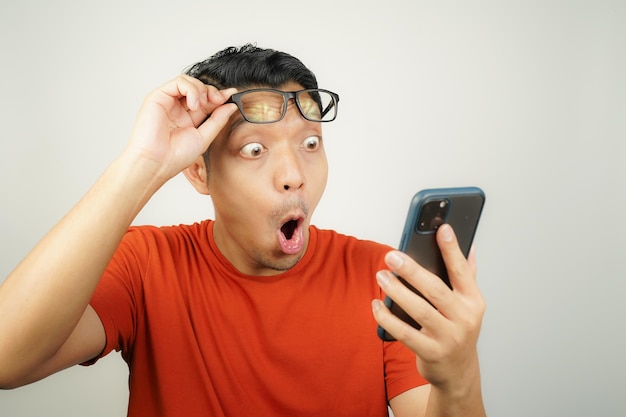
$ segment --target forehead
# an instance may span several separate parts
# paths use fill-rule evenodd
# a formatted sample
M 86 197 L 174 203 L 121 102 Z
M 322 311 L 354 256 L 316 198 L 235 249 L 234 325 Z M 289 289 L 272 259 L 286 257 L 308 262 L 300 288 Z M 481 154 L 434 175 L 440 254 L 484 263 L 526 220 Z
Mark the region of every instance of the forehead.
M 271 88 L 279 90 L 286 92 L 290 92 L 297 91 L 304 89 L 302 85 L 294 81 L 290 81 L 280 86 L 276 87 L 261 84 L 257 85 L 248 86 L 244 88 L 238 89 L 238 92 L 242 92 L 253 89 L 262 88 Z M 230 117 L 229 121 L 223 129 L 222 132 L 229 136 L 240 126 L 245 123 L 247 123 L 239 111 L 237 111 Z M 288 105 L 292 105 L 291 103 Z

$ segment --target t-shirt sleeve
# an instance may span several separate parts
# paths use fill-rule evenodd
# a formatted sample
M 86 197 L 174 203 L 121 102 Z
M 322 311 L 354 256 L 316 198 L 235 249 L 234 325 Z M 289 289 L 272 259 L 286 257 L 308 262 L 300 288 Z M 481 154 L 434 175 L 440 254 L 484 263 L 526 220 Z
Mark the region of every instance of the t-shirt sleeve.
M 112 351 L 121 351 L 124 356 L 130 351 L 136 327 L 136 321 L 140 314 L 142 292 L 141 275 L 142 277 L 141 265 L 146 264 L 142 260 L 149 252 L 146 244 L 141 238 L 142 233 L 134 229 L 130 229 L 116 250 L 103 275 L 89 303 L 98 315 L 104 327 L 106 338 L 106 343 L 102 352 L 96 357 L 81 365 L 91 365 Z
M 412 388 L 428 384 L 428 381 L 421 376 L 418 371 L 416 361 L 416 355 L 408 348 L 399 342 L 384 342 L 385 379 L 387 391 L 387 399 L 390 400 L 396 396 Z
M 383 342 L 383 352 L 385 379 L 387 394 L 387 401 L 402 393 L 412 388 L 428 384 L 427 380 L 421 376 L 417 368 L 416 354 L 400 342 L 395 341 L 393 342 Z M 375 271 L 387 268 L 383 260 L 385 254 L 393 248 L 386 246 L 382 246 L 382 249 L 378 249 L 381 254 L 374 259 L 379 259 L 379 263 L 373 265 Z M 377 286 L 380 299 L 384 298 L 385 294 Z

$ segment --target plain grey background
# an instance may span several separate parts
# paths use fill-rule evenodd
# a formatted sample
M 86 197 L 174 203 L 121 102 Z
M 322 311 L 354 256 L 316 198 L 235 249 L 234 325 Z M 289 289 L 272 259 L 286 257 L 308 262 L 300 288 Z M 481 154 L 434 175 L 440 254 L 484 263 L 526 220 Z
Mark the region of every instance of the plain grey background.
M 490 416 L 626 416 L 625 274 L 626 150 L 626 3 L 620 0 L 524 1 L 284 1 L 63 1 L 27 0 L 0 4 L 0 254 L 0 280 L 4 279 L 33 246 L 83 194 L 112 159 L 123 150 L 143 96 L 190 65 L 227 46 L 251 42 L 298 55 L 318 76 L 320 85 L 341 95 L 339 119 L 324 128 L 330 167 L 329 186 L 313 221 L 319 226 L 396 246 L 410 198 L 420 188 L 479 185 L 487 192 L 487 203 L 476 241 L 480 285 L 488 304 L 479 345 L 486 407 Z M 28 387 L 0 392 L 0 416 L 124 416 L 127 398 L 127 369 L 116 353 L 90 368 L 75 367 Z M 210 199 L 196 194 L 180 175 L 165 186 L 139 216 L 135 223 L 172 224 L 193 222 L 213 215 Z

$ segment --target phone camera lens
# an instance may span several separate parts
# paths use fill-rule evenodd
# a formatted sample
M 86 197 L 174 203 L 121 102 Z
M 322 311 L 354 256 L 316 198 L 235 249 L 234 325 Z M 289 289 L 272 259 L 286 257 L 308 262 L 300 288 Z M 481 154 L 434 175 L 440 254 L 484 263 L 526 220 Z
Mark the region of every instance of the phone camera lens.
M 424 204 L 417 223 L 417 232 L 435 232 L 439 226 L 444 223 L 447 217 L 448 207 L 448 201 L 445 199 L 437 199 Z

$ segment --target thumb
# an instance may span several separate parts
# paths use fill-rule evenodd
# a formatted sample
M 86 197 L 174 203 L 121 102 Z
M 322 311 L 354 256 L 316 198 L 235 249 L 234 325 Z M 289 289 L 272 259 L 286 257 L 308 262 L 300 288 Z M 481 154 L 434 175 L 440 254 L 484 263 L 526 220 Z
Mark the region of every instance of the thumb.
M 199 125 L 197 129 L 200 134 L 203 141 L 203 149 L 207 149 L 229 121 L 231 116 L 238 110 L 234 103 L 230 103 L 218 107 L 204 122 Z

